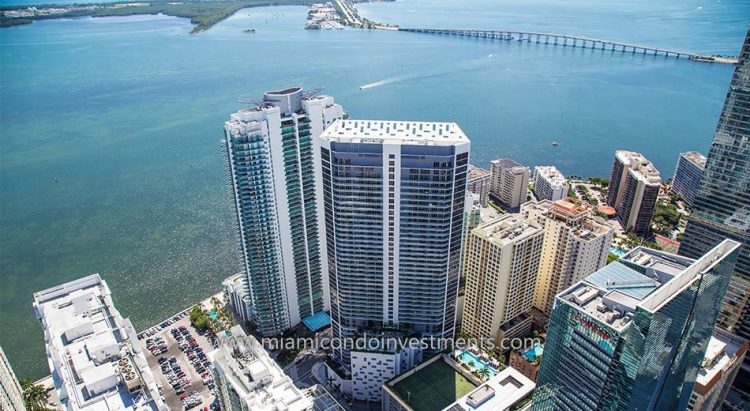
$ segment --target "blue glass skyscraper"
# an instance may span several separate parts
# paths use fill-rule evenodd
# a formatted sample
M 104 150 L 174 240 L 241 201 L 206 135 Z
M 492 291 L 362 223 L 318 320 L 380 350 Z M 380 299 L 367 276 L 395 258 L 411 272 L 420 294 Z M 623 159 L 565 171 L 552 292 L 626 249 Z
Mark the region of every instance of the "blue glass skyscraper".
M 750 338 L 750 231 L 750 29 L 745 39 L 725 101 L 710 150 L 701 184 L 679 250 L 679 254 L 694 258 L 706 252 L 725 238 L 730 238 L 743 244 L 734 273 L 724 300 L 718 325 L 745 338 Z M 750 358 L 746 360 L 735 384 L 742 384 L 744 392 L 750 392 Z
M 534 398 L 533 410 L 678 410 L 686 407 L 719 310 L 721 301 L 739 253 L 740 244 L 731 240 L 726 240 L 696 260 L 639 247 L 633 250 L 621 259 L 602 268 L 557 296 L 550 320 L 542 365 Z

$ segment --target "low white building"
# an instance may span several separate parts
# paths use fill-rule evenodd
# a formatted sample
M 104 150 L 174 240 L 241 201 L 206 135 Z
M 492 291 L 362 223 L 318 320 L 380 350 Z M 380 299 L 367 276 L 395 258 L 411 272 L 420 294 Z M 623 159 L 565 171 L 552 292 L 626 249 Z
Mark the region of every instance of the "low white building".
M 552 166 L 536 166 L 534 169 L 534 194 L 538 200 L 546 199 L 552 201 L 560 200 L 567 197 L 568 189 L 568 183 L 564 175 L 558 171 L 556 167 Z
M 229 411 L 249 410 L 258 411 L 273 411 L 277 410 L 296 411 L 313 410 L 313 401 L 294 385 L 291 379 L 271 357 L 255 337 L 245 334 L 240 326 L 235 326 L 230 330 L 231 336 L 223 338 L 218 349 L 208 354 L 214 367 L 214 374 L 222 409 Z
M 154 376 L 138 343 L 136 333 L 130 321 L 122 317 L 113 305 L 110 289 L 97 273 L 34 294 L 34 310 L 43 327 L 47 357 L 54 385 L 63 410 L 89 410 L 93 411 L 122 410 L 167 410 L 166 406 L 161 399 Z
M 352 395 L 354 399 L 364 401 L 380 401 L 382 397 L 382 385 L 388 380 L 411 369 L 422 361 L 422 349 L 406 347 L 395 351 L 396 352 L 367 350 L 360 351 L 352 350 L 351 355 L 352 389 Z

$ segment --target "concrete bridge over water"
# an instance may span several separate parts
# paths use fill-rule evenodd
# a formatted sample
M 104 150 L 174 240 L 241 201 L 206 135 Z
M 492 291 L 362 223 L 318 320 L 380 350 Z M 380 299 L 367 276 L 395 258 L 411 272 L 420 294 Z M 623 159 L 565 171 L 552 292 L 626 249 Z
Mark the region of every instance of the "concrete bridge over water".
M 737 57 L 712 56 L 691 52 L 632 44 L 628 43 L 583 37 L 557 34 L 519 31 L 475 30 L 443 29 L 398 28 L 399 31 L 430 34 L 447 35 L 481 38 L 496 40 L 530 42 L 558 46 L 576 47 L 626 53 L 681 58 L 686 58 L 694 61 L 715 63 L 734 64 L 738 62 Z

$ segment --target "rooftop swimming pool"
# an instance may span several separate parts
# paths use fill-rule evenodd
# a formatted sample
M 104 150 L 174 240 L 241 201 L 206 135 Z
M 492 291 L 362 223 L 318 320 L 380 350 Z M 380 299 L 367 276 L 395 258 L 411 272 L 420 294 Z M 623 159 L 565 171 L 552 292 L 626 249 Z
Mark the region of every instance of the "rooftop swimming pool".
M 464 363 L 471 368 L 472 371 L 477 372 L 482 369 L 487 369 L 489 373 L 488 372 L 488 376 L 491 377 L 497 375 L 498 371 L 493 368 L 472 353 L 468 351 L 464 351 L 457 356 L 458 360 Z

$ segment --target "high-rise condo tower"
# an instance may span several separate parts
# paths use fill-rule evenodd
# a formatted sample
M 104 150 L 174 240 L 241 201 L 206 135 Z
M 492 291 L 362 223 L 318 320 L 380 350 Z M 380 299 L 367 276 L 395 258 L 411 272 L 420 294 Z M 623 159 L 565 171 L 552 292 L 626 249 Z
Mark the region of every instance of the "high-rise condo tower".
M 267 92 L 255 108 L 239 110 L 225 124 L 225 147 L 230 183 L 234 197 L 242 257 L 247 284 L 247 314 L 262 335 L 276 335 L 298 324 L 304 319 L 327 309 L 326 260 L 321 256 L 325 246 L 323 231 L 322 199 L 316 189 L 321 186 L 320 174 L 315 165 L 320 163 L 320 150 L 315 140 L 327 126 L 345 115 L 341 106 L 334 103 L 334 98 L 305 92 L 300 86 L 284 90 Z
M 345 120 L 328 127 L 319 140 L 321 149 L 333 337 L 355 336 L 364 330 L 388 328 L 425 336 L 452 337 L 454 333 L 468 162 L 470 141 L 456 123 Z M 346 349 L 334 349 L 335 356 L 348 366 L 350 358 Z

